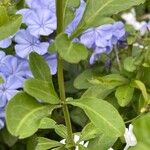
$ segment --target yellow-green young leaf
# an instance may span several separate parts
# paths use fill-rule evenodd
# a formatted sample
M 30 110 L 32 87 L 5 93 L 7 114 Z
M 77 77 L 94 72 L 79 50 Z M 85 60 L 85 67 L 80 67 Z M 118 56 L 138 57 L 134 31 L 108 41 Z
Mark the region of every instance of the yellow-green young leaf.
M 134 128 L 133 128 L 135 136 L 136 136 L 137 140 L 138 141 L 136 146 L 132 148 L 129 149 L 134 150 L 149 150 L 150 144 L 150 139 L 149 141 L 150 137 L 150 113 L 146 114 L 144 114 L 144 115 L 140 117 L 136 120 L 132 122 Z
M 29 60 L 30 68 L 32 72 L 32 73 L 36 79 L 38 79 L 50 82 L 52 83 L 51 75 L 50 70 L 48 65 L 44 59 L 43 57 L 38 54 L 34 52 L 32 52 L 29 56 Z
M 6 24 L 0 25 L 0 34 L 1 32 L 0 36 L 0 40 L 2 40 L 16 33 L 20 27 L 22 22 L 22 16 L 20 15 L 15 15 L 11 17 L 8 19 L 10 20 L 5 23 Z
M 52 83 L 50 83 L 46 81 L 35 79 L 29 79 L 25 81 L 24 86 L 24 90 L 30 95 L 46 103 L 54 104 L 58 104 L 60 102 L 58 97 L 56 93 L 51 84 Z
M 85 46 L 81 44 L 72 42 L 73 41 L 69 40 L 68 35 L 61 33 L 63 34 L 58 35 L 56 38 L 55 45 L 58 52 L 62 58 L 68 62 L 73 63 L 77 63 L 81 61 L 81 60 L 85 60 L 87 58 L 88 54 L 88 52 Z
M 115 95 L 118 101 L 118 104 L 122 107 L 123 107 L 127 106 L 130 102 L 133 96 L 134 90 L 134 88 L 129 85 L 123 85 L 119 87 L 116 89 Z
M 100 85 L 105 88 L 113 89 L 124 84 L 126 84 L 130 81 L 129 80 L 122 76 L 118 74 L 111 74 L 101 77 L 97 77 L 94 79 L 90 80 L 90 82 L 94 85 Z
M 138 80 L 134 80 L 132 84 L 130 84 L 134 87 L 139 89 L 142 93 L 143 97 L 146 102 L 148 101 L 148 96 L 146 88 L 144 83 Z
M 104 23 L 104 20 L 109 20 L 106 22 L 110 22 L 110 20 L 104 18 L 107 18 L 122 11 L 126 10 L 132 7 L 133 6 L 138 5 L 145 2 L 145 0 L 87 0 L 86 2 L 87 4 L 86 9 L 81 22 L 79 24 L 76 30 L 74 31 L 73 36 L 75 35 L 79 35 L 82 32 L 88 28 L 92 25 L 93 26 L 98 26 Z M 94 21 L 94 25 L 93 23 Z
M 46 150 L 53 149 L 54 148 L 63 146 L 60 142 L 52 140 L 42 137 L 38 137 L 37 141 L 38 143 L 35 149 L 36 150 Z
M 42 118 L 50 115 L 51 113 L 56 107 L 55 105 L 44 105 L 37 102 L 34 98 L 23 92 L 21 92 L 14 96 L 9 102 L 6 108 L 6 124 L 9 132 L 13 135 L 20 138 L 21 139 L 28 137 L 34 134 L 38 129 Z
M 68 101 L 68 105 L 69 104 L 82 108 L 91 121 L 100 132 L 107 135 L 111 136 L 118 137 L 122 136 L 124 134 L 125 126 L 123 120 L 117 110 L 109 103 L 103 100 L 95 98 L 82 98 L 78 100 L 72 100 Z
M 6 7 L 2 6 L 0 6 L 0 26 L 1 26 L 6 23 L 8 22 L 9 18 L 7 12 Z
M 133 57 L 127 57 L 126 59 L 125 57 L 124 64 L 124 69 L 129 72 L 132 72 L 136 70 L 136 68 L 135 61 Z

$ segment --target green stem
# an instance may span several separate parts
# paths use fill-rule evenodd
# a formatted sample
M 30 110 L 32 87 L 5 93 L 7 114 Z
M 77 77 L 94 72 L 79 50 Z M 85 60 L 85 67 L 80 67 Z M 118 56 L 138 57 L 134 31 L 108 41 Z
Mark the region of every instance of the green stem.
M 58 58 L 58 81 L 60 96 L 61 101 L 64 115 L 65 121 L 66 124 L 68 137 L 67 138 L 68 149 L 70 150 L 74 150 L 74 145 L 72 129 L 70 117 L 68 107 L 66 103 L 65 88 L 64 83 L 63 66 L 63 61 L 59 56 Z M 63 23 L 64 25 L 63 18 L 63 8 L 64 0 L 56 0 L 56 4 L 57 20 L 57 35 L 64 31 L 64 28 Z

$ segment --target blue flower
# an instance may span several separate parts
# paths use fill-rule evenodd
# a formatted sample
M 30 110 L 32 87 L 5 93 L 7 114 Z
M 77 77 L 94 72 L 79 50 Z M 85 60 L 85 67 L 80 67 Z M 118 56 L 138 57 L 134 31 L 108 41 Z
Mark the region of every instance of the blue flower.
M 86 6 L 86 2 L 85 4 L 84 0 L 79 0 L 81 1 L 80 4 L 79 8 L 78 9 L 77 8 L 75 12 L 75 16 L 72 22 L 68 25 L 66 29 L 66 33 L 70 36 L 73 31 L 74 31 L 81 20 Z
M 4 126 L 5 119 L 5 115 L 4 108 L 0 108 L 0 128 L 1 130 Z
M 21 85 L 19 80 L 15 77 L 13 76 L 9 76 L 11 77 L 5 78 L 3 75 L 4 83 L 2 84 L 0 84 L 0 107 L 4 107 L 7 103 L 18 91 L 17 89 L 21 88 L 22 85 Z
M 14 56 L 8 55 L 6 56 L 1 60 L 0 65 L 0 71 L 6 78 L 11 77 L 12 77 L 12 76 L 18 80 L 18 83 L 20 80 L 20 85 L 22 85 L 24 80 L 25 80 L 25 63 L 21 61 L 16 57 Z
M 142 24 L 141 25 L 140 32 L 143 37 L 144 35 L 145 34 L 149 31 L 150 31 L 150 20 L 148 23 L 144 21 L 140 23 Z
M 19 10 L 17 13 L 20 14 L 22 14 L 23 18 L 23 23 L 24 23 L 29 27 L 27 27 L 30 33 L 31 34 L 37 37 L 41 35 L 46 36 L 54 32 L 55 29 L 56 31 L 57 24 L 56 15 L 56 11 L 55 0 L 28 0 L 27 2 L 27 6 L 28 4 L 29 8 Z
M 112 42 L 114 45 L 117 44 L 117 43 L 120 39 L 121 41 L 122 39 L 125 35 L 126 31 L 125 30 L 124 24 L 121 22 L 117 22 L 113 24 L 113 31 Z
M 16 44 L 15 46 L 15 50 L 17 55 L 22 58 L 28 58 L 29 54 L 34 51 L 35 52 L 36 52 L 41 55 L 42 55 L 46 54 L 49 46 L 49 43 L 47 42 L 39 42 L 41 41 L 37 38 L 31 35 L 28 30 L 21 30 L 16 34 L 15 39 Z
M 104 53 L 109 54 L 112 50 L 114 45 L 117 45 L 119 41 L 124 41 L 125 35 L 126 33 L 124 28 L 124 24 L 121 22 L 117 22 L 113 24 L 108 24 L 100 26 L 95 28 L 91 28 L 87 30 L 82 34 L 80 38 L 80 42 L 86 46 L 87 48 L 91 49 L 95 50 L 94 51 L 90 59 L 90 64 L 92 64 L 97 60 L 99 59 L 100 54 Z
M 54 30 L 56 30 L 57 23 L 56 22 L 56 15 L 54 13 L 50 13 L 49 9 L 39 9 L 32 11 L 32 13 L 26 18 L 25 23 L 26 23 L 28 27 L 27 29 L 29 30 L 30 34 L 31 34 L 37 37 L 40 35 L 42 35 L 46 36 L 52 33 L 53 33 Z
M 148 29 L 150 32 L 150 22 L 149 20 L 147 27 L 148 25 Z
M 32 15 L 33 10 L 31 9 L 25 8 L 23 9 L 22 9 L 18 11 L 17 10 L 17 14 L 18 14 L 22 15 L 23 19 L 22 18 L 22 23 L 26 23 L 26 18 L 27 20 L 28 16 Z
M 12 37 L 7 38 L 5 39 L 0 41 L 0 48 L 6 48 L 10 46 L 12 42 Z
M 45 8 L 50 10 L 51 11 L 55 13 L 56 11 L 56 7 L 55 2 L 56 4 L 55 0 L 27 0 L 26 2 L 29 7 L 29 8 L 33 9 L 37 9 L 41 8 L 45 9 Z
M 45 54 L 44 57 L 48 64 L 52 75 L 55 75 L 57 72 L 57 55 L 55 54 L 49 55 L 51 54 Z
M 5 52 L 4 53 L 1 49 L 0 52 L 0 63 L 1 63 L 3 59 L 4 59 L 6 55 Z

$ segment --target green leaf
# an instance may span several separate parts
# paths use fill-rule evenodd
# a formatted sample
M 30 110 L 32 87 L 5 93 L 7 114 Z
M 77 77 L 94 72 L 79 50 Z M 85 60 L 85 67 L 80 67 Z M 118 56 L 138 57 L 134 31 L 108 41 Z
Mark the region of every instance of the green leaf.
M 34 134 L 38 129 L 42 118 L 50 115 L 51 113 L 56 107 L 55 105 L 43 105 L 37 102 L 34 98 L 23 92 L 21 92 L 14 96 L 9 102 L 6 108 L 6 124 L 9 132 L 13 135 L 20 138 L 21 139 L 28 137 Z
M 78 89 L 86 89 L 90 87 L 92 84 L 88 81 L 92 79 L 93 75 L 92 71 L 93 70 L 89 69 L 87 70 L 86 70 L 77 76 L 75 80 L 74 81 L 74 87 Z
M 131 72 L 135 71 L 136 69 L 135 61 L 133 57 L 127 57 L 124 61 L 124 68 L 126 71 Z
M 16 33 L 20 27 L 22 22 L 22 16 L 20 15 L 15 15 L 9 18 L 9 21 L 8 21 L 2 25 L 0 25 L 0 34 L 1 32 L 0 36 L 0 40 L 2 40 Z
M 56 124 L 56 123 L 53 119 L 46 117 L 42 119 L 41 119 L 39 127 L 41 129 L 51 129 L 55 128 Z
M 35 133 L 33 136 L 29 137 L 26 143 L 26 150 L 35 150 L 35 148 L 37 144 L 37 139 L 38 137 Z
M 134 87 L 139 89 L 140 90 L 141 90 L 143 97 L 146 102 L 148 102 L 148 96 L 146 88 L 144 83 L 139 80 L 134 80 L 132 84 L 130 84 Z
M 97 137 L 94 139 L 90 140 L 88 147 L 89 150 L 94 150 L 98 149 L 103 150 L 107 150 L 111 147 L 113 146 L 117 139 L 118 138 L 114 137 L 107 136 L 104 134 L 100 135 L 102 136 Z
M 48 65 L 44 59 L 43 57 L 38 54 L 34 52 L 32 52 L 29 56 L 29 60 L 30 68 L 32 72 L 32 73 L 36 79 L 44 80 L 45 81 L 52 82 L 50 70 Z
M 24 90 L 29 94 L 37 99 L 38 99 L 46 103 L 54 104 L 58 104 L 60 102 L 58 97 L 52 86 L 49 82 L 35 79 L 29 79 L 25 81 L 24 86 Z
M 53 43 L 49 45 L 48 52 L 51 53 L 56 53 L 55 42 L 53 42 Z
M 58 147 L 62 146 L 63 145 L 59 142 L 52 140 L 42 137 L 38 137 L 38 143 L 35 150 L 47 150 Z
M 101 134 L 97 128 L 92 124 L 94 123 L 88 123 L 83 129 L 81 133 L 80 140 L 80 141 L 84 141 L 92 139 L 96 137 Z
M 4 142 L 4 143 L 10 147 L 12 147 L 18 140 L 18 138 L 11 135 L 6 128 L 5 128 L 1 130 L 1 136 Z
M 125 126 L 123 120 L 116 109 L 109 103 L 103 100 L 95 98 L 82 98 L 78 100 L 71 100 L 66 103 L 82 108 L 85 112 L 91 121 L 100 132 L 105 134 L 109 134 L 109 136 L 119 137 L 123 135 L 124 133 Z
M 55 128 L 55 132 L 60 136 L 65 139 L 67 139 L 67 130 L 66 126 L 62 125 L 56 125 Z
M 136 146 L 130 149 L 133 150 L 149 150 L 150 144 L 150 127 L 149 129 L 150 125 L 150 113 L 149 113 L 147 114 L 146 114 L 137 119 L 138 120 L 133 121 L 133 123 L 132 123 L 134 127 L 133 129 L 134 131 L 135 137 L 136 135 L 137 141 L 138 141 Z
M 138 142 L 138 144 L 136 146 L 132 147 L 131 146 L 129 150 L 149 150 L 150 145 L 146 143 Z
M 131 0 L 104 0 L 87 0 L 86 4 L 87 4 L 83 17 L 77 28 L 73 34 L 74 37 L 74 35 L 78 35 L 82 32 L 88 28 L 92 26 L 98 26 L 102 24 L 105 24 L 106 22 L 110 22 L 110 19 L 107 17 L 113 16 L 111 15 L 117 14 L 122 11 L 126 10 L 132 7 L 133 6 L 138 5 L 145 2 L 145 0 L 135 0 L 137 1 Z M 103 21 L 106 20 L 108 21 Z
M 79 150 L 89 150 L 89 149 L 80 144 L 78 144 L 78 146 Z
M 61 34 L 56 37 L 55 45 L 58 52 L 62 58 L 68 62 L 73 63 L 77 63 L 81 61 L 81 60 L 85 60 L 87 57 L 88 56 L 88 52 L 85 46 L 81 44 L 72 42 L 73 41 L 69 40 L 68 35 L 64 34 Z
M 118 104 L 122 107 L 123 107 L 127 106 L 130 102 L 133 96 L 134 90 L 134 88 L 129 85 L 123 85 L 119 87 L 116 89 L 115 95 L 118 101 Z
M 94 85 L 100 85 L 103 87 L 101 88 L 113 89 L 124 84 L 128 83 L 129 81 L 129 80 L 122 76 L 118 74 L 111 74 L 101 77 L 96 77 L 96 78 L 91 80 L 90 83 L 92 83 Z
M 65 145 L 60 146 L 62 147 L 57 147 L 51 150 L 66 150 Z
M 76 124 L 82 127 L 84 127 L 87 123 L 89 120 L 85 113 L 81 108 L 77 107 L 73 109 L 70 113 L 71 120 Z
M 105 99 L 108 95 L 114 91 L 114 89 L 110 89 L 110 88 L 103 87 L 100 85 L 94 85 L 96 86 L 92 86 L 87 89 L 82 96 L 82 98 L 85 97 L 83 98 L 88 97 L 97 97 L 95 98 Z
M 8 22 L 9 20 L 9 19 L 6 8 L 4 6 L 0 6 L 0 15 L 1 13 L 0 18 L 0 26 Z

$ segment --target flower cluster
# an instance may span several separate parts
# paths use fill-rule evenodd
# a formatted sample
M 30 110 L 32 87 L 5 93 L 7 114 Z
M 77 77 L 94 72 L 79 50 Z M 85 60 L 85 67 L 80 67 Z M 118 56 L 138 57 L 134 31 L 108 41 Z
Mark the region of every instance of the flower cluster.
M 124 26 L 125 25 L 121 22 L 115 22 L 117 23 L 104 25 L 95 28 L 91 28 L 86 31 L 82 34 L 80 38 L 80 42 L 84 44 L 87 47 L 91 49 L 94 49 L 94 51 L 90 59 L 90 64 L 92 64 L 97 60 L 100 55 L 100 54 L 104 53 L 108 54 L 112 51 L 113 47 L 119 43 L 119 41 L 124 41 L 126 33 Z
M 57 70 L 57 54 L 48 54 L 48 48 L 50 44 L 53 39 L 49 39 L 49 35 L 53 33 L 56 29 L 57 24 L 56 13 L 56 7 L 55 0 L 26 0 L 27 8 L 19 10 L 17 13 L 23 15 L 23 22 L 27 27 L 24 29 L 20 29 L 16 34 L 5 39 L 0 42 L 0 48 L 4 49 L 9 47 L 11 44 L 15 46 L 14 47 L 16 54 L 15 56 L 7 55 L 3 52 L 0 52 L 0 71 L 1 75 L 4 79 L 4 83 L 0 85 L 0 94 L 1 98 L 0 105 L 0 122 L 1 128 L 3 126 L 4 110 L 6 104 L 23 86 L 24 80 L 32 76 L 31 72 L 28 65 L 28 57 L 31 52 L 35 52 L 43 56 L 48 63 L 51 70 L 52 75 L 56 74 Z M 95 28 L 91 28 L 86 31 L 76 40 L 75 41 L 83 44 L 90 49 L 95 49 L 90 59 L 90 64 L 93 64 L 98 58 L 101 53 L 105 53 L 109 54 L 112 50 L 114 46 L 118 44 L 119 42 L 124 40 L 126 32 L 125 31 L 123 22 L 115 22 L 117 23 L 104 25 Z M 66 28 L 65 32 L 70 36 L 73 31 L 75 30 L 81 19 L 83 15 L 86 5 L 85 0 L 80 0 L 80 4 L 79 8 L 75 10 L 74 7 L 75 17 Z M 42 36 L 48 36 L 43 39 Z
M 4 82 L 5 83 L 0 84 L 0 127 L 1 129 L 4 125 L 4 110 L 7 103 L 14 95 L 22 89 L 24 80 L 30 77 L 32 77 L 32 74 L 29 68 L 28 62 L 27 59 L 23 59 L 17 56 L 7 55 L 2 51 L 0 51 L 0 76 L 3 78 Z M 49 65 L 52 74 L 56 74 L 57 68 L 57 60 L 56 55 L 52 55 L 46 54 L 43 56 Z

